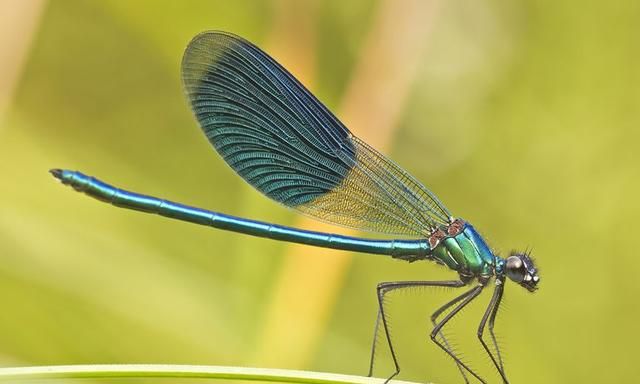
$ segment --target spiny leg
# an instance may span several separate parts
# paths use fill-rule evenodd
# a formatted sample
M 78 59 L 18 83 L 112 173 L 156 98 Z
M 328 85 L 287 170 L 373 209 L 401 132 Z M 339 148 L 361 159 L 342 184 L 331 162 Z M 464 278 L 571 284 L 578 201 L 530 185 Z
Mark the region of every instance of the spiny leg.
M 373 375 L 373 371 L 377 337 L 379 325 L 381 319 L 386 338 L 395 368 L 395 372 L 387 379 L 385 383 L 389 381 L 399 373 L 400 369 L 392 342 L 388 325 L 387 319 L 384 308 L 384 295 L 393 290 L 417 287 L 446 287 L 457 288 L 465 286 L 465 283 L 459 280 L 451 280 L 449 281 L 415 281 L 393 282 L 385 282 L 378 284 L 377 288 L 378 306 L 378 313 L 375 326 L 373 343 L 372 347 L 370 364 L 368 376 L 370 377 Z
M 469 290 L 458 296 L 449 301 L 433 312 L 430 318 L 434 328 L 437 324 L 437 319 L 441 314 L 452 306 L 471 294 L 474 290 Z M 466 383 L 470 383 L 464 369 L 456 360 L 456 364 Z M 446 347 L 450 350 L 452 350 L 442 330 L 438 334 L 442 339 Z
M 496 316 L 502 299 L 503 289 L 500 290 L 500 295 L 496 303 L 493 311 L 491 316 L 489 320 L 489 329 L 490 335 L 495 346 L 498 359 L 500 366 L 504 373 L 504 368 L 502 359 L 500 351 L 494 332 L 494 325 Z
M 489 304 L 485 312 L 479 325 L 477 334 L 480 341 L 486 352 L 487 352 L 502 378 L 504 383 L 508 384 L 498 344 L 493 331 L 495 318 L 501 301 L 504 289 L 503 280 L 496 280 L 497 284 Z M 489 330 L 493 344 L 495 348 L 497 359 L 496 358 L 488 347 L 483 338 L 483 332 L 488 319 L 489 323 Z
M 450 356 L 452 357 L 457 364 L 465 369 L 481 382 L 486 383 L 485 381 L 461 360 L 456 356 L 454 352 L 438 340 L 437 336 L 445 325 L 467 305 L 481 293 L 484 286 L 482 285 L 478 285 L 473 288 L 462 295 L 465 298 L 435 326 L 430 335 L 433 342 L 437 344 L 442 349 Z
M 373 375 L 374 361 L 377 343 L 377 337 L 379 326 L 381 316 L 381 312 L 379 307 L 378 311 L 375 324 L 374 331 L 374 335 L 371 350 L 371 355 L 369 369 L 367 376 L 368 377 L 372 377 Z

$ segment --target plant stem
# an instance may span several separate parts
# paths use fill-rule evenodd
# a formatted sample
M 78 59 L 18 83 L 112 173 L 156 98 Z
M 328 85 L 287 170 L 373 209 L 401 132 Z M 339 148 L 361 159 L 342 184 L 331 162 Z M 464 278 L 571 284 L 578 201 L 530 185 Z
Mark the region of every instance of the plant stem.
M 292 370 L 219 366 L 185 365 L 139 364 L 100 364 L 98 365 L 71 365 L 0 368 L 0 381 L 23 379 L 58 379 L 81 378 L 141 378 L 145 377 L 166 378 L 199 378 L 262 381 L 267 382 L 275 382 L 321 384 L 384 384 L 384 379 L 359 376 Z M 394 380 L 392 384 L 416 384 L 414 383 Z

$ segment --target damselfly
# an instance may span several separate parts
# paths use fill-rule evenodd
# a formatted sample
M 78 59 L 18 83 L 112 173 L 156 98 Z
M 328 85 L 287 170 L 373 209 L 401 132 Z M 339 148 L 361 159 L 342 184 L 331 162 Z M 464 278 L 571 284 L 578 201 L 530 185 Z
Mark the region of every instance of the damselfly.
M 396 240 L 369 239 L 303 230 L 226 215 L 119 189 L 76 171 L 55 169 L 51 171 L 55 177 L 78 191 L 113 205 L 250 235 L 322 247 L 389 256 L 410 262 L 429 260 L 443 265 L 458 273 L 458 278 L 447 281 L 412 281 L 380 283 L 377 288 L 378 310 L 375 336 L 380 325 L 383 329 L 395 368 L 392 378 L 401 371 L 390 335 L 384 297 L 390 291 L 413 287 L 437 286 L 468 289 L 437 309 L 431 316 L 433 328 L 430 334 L 432 341 L 452 358 L 467 383 L 470 375 L 485 383 L 483 378 L 460 359 L 450 346 L 442 331 L 446 324 L 493 282 L 493 294 L 478 327 L 478 338 L 504 382 L 508 382 L 494 331 L 494 324 L 507 278 L 534 292 L 540 280 L 535 266 L 527 253 L 513 252 L 505 259 L 495 254 L 471 224 L 451 215 L 434 194 L 401 168 L 351 133 L 337 118 L 285 69 L 255 45 L 233 34 L 213 31 L 197 35 L 187 47 L 182 63 L 182 78 L 187 97 L 200 126 L 213 146 L 232 169 L 251 185 L 268 197 L 286 206 L 323 221 L 360 230 L 402 236 Z M 489 330 L 491 349 L 483 337 L 486 326 Z M 369 374 L 373 368 L 373 350 Z

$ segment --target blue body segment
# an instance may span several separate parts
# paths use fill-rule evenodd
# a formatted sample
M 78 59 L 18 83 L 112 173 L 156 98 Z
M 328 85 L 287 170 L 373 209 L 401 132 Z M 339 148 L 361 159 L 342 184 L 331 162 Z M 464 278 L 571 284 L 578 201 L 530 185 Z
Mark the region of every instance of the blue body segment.
M 471 224 L 467 223 L 465 226 L 463 233 L 466 238 L 473 244 L 478 257 L 485 263 L 489 264 L 493 264 L 495 260 L 495 256 L 488 246 L 483 238 L 482 238 Z
M 461 220 L 458 220 L 462 225 L 460 230 L 456 233 L 443 236 L 432 251 L 432 258 L 441 263 L 465 276 L 479 276 L 488 277 L 493 275 L 495 266 L 499 258 L 494 255 L 485 242 L 472 225 Z M 447 232 L 450 227 L 442 227 L 443 234 Z
M 66 170 L 54 170 L 54 175 L 64 183 L 79 191 L 97 199 L 119 207 L 157 214 L 171 218 L 255 236 L 341 250 L 386 255 L 401 258 L 408 258 L 425 259 L 429 258 L 430 248 L 427 240 L 382 240 L 368 239 L 304 230 L 246 219 L 193 207 L 169 201 L 116 188 L 108 184 L 79 172 Z

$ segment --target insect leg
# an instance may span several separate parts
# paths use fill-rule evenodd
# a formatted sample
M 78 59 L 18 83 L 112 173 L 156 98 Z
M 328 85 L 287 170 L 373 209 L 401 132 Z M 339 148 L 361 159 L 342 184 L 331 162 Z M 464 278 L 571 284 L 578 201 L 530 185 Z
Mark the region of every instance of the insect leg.
M 452 357 L 457 364 L 465 369 L 481 382 L 485 383 L 487 382 L 483 379 L 463 362 L 456 355 L 452 350 L 443 343 L 440 342 L 437 337 L 441 330 L 447 323 L 450 320 L 455 316 L 467 305 L 481 293 L 484 286 L 482 285 L 477 285 L 461 296 L 464 298 L 435 326 L 430 335 L 431 339 L 435 343 L 448 354 Z
M 495 318 L 500 305 L 504 289 L 503 281 L 501 281 L 496 286 L 492 297 L 479 325 L 477 335 L 482 345 L 490 357 L 494 365 L 497 369 L 502 378 L 504 383 L 508 384 L 498 344 L 493 330 Z M 483 332 L 488 319 L 489 326 L 489 332 L 496 352 L 497 360 L 483 339 Z
M 449 301 L 433 312 L 430 318 L 433 326 L 435 327 L 437 324 L 437 320 L 440 315 L 447 310 L 452 306 L 471 294 L 474 291 L 472 290 L 465 292 Z M 470 383 L 463 367 L 456 361 L 456 364 L 466 383 Z M 442 328 L 438 334 L 441 338 L 445 346 L 450 350 L 452 350 L 442 330 Z
M 385 381 L 387 382 L 400 373 L 400 369 L 392 342 L 384 306 L 384 297 L 386 293 L 395 290 L 416 287 L 445 287 L 458 288 L 467 285 L 459 280 L 452 280 L 448 281 L 414 281 L 392 282 L 385 282 L 378 284 L 377 288 L 378 308 L 378 313 L 375 325 L 373 343 L 371 353 L 371 357 L 368 376 L 373 376 L 374 359 L 376 350 L 376 343 L 379 326 L 381 320 L 387 342 L 395 368 L 395 372 Z

